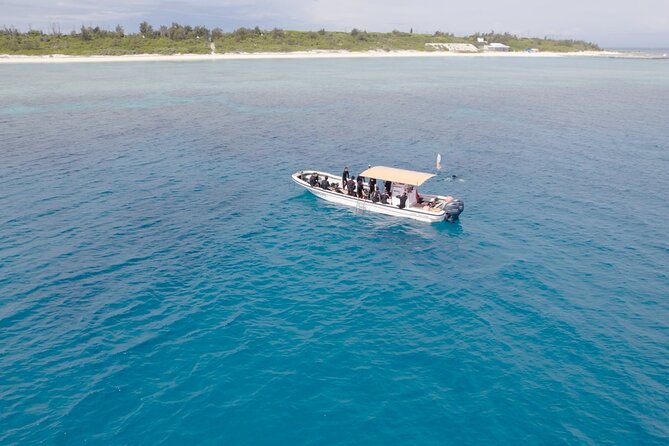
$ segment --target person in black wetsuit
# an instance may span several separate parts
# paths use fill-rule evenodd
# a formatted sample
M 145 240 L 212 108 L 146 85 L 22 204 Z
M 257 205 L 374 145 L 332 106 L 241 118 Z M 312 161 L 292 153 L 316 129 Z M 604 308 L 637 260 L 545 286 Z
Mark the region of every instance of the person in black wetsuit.
M 341 181 L 342 188 L 346 186 L 347 182 L 350 177 L 348 169 L 348 167 L 345 167 L 343 172 L 342 175 L 342 183 Z
M 357 178 L 357 194 L 358 198 L 363 198 L 363 192 L 364 188 L 363 181 L 363 177 L 359 175 Z
M 387 192 L 384 191 L 381 195 L 380 200 L 382 204 L 388 204 L 388 196 Z
M 372 196 L 376 188 L 377 180 L 374 178 L 370 178 L 369 183 L 368 181 L 369 189 L 369 193 L 370 197 Z
M 348 191 L 348 195 L 353 196 L 355 196 L 355 191 L 356 185 L 354 180 L 352 179 L 354 178 L 349 178 L 346 184 L 346 187 Z
M 375 191 L 371 192 L 370 197 L 372 201 L 372 202 L 377 203 L 380 201 L 380 194 L 378 190 L 373 190 Z
M 404 209 L 406 206 L 407 197 L 406 190 L 399 198 L 400 202 L 398 206 L 400 209 Z
M 317 173 L 312 173 L 311 178 L 310 176 L 309 182 L 310 186 L 314 187 L 318 185 L 319 184 L 318 175 Z
M 391 191 L 392 183 L 391 181 L 386 180 L 384 185 L 385 187 L 386 192 L 389 197 L 391 195 Z
M 324 189 L 329 190 L 330 186 L 329 182 L 328 181 L 328 176 L 325 176 L 323 180 L 321 181 L 320 186 L 320 187 Z

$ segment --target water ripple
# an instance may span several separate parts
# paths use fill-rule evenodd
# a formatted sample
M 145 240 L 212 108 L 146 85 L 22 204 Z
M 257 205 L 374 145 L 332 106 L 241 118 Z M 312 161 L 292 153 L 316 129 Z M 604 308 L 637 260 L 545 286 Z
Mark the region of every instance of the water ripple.
M 3 130 L 0 174 L 0 444 L 155 443 L 402 444 L 475 443 L 664 444 L 669 436 L 669 338 L 667 294 L 669 195 L 665 94 L 668 80 L 657 61 L 583 60 L 436 60 L 418 59 L 249 61 L 181 64 L 58 64 L 37 72 L 23 65 L 3 67 L 0 120 Z M 437 151 L 444 155 L 446 170 L 426 186 L 430 192 L 445 191 L 464 198 L 468 205 L 460 223 L 428 225 L 358 212 L 321 202 L 289 182 L 290 173 L 311 165 L 338 172 L 344 162 L 356 173 L 371 163 L 430 169 Z

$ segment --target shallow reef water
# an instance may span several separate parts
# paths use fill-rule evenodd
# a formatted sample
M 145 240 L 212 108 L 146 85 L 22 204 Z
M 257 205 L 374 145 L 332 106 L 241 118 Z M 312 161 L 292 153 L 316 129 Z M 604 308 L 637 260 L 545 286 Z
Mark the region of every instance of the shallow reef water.
M 666 444 L 669 439 L 669 110 L 669 61 L 586 58 L 414 58 L 251 60 L 200 62 L 151 62 L 0 66 L 0 444 L 526 444 Z M 432 171 L 439 152 L 445 168 L 421 190 L 461 197 L 466 206 L 459 223 L 425 224 L 357 211 L 322 202 L 291 182 L 290 174 L 303 169 L 358 173 L 370 164 Z

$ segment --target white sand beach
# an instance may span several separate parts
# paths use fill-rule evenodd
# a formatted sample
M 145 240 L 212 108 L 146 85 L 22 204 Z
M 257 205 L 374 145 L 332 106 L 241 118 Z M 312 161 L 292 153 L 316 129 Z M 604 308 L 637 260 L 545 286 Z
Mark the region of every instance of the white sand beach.
M 417 51 L 413 50 L 391 51 L 374 51 L 358 52 L 327 50 L 306 51 L 275 53 L 234 53 L 212 54 L 184 54 L 166 55 L 148 54 L 113 56 L 84 56 L 52 55 L 36 56 L 14 55 L 0 55 L 0 64 L 7 63 L 72 63 L 154 61 L 194 61 L 217 60 L 262 59 L 328 58 L 367 58 L 410 57 L 478 57 L 513 58 L 577 57 L 600 57 L 623 56 L 624 53 L 613 51 L 589 51 L 562 53 L 552 52 L 500 52 L 460 53 L 444 51 Z

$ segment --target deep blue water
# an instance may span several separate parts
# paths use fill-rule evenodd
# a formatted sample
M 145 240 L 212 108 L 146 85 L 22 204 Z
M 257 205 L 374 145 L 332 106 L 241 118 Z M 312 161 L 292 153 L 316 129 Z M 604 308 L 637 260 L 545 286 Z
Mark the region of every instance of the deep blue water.
M 669 61 L 590 59 L 415 58 L 32 65 L 0 65 L 0 444 L 615 444 L 668 444 L 669 431 Z M 339 173 L 345 164 L 356 174 L 370 163 L 431 171 L 438 151 L 446 169 L 422 190 L 449 193 L 466 200 L 461 222 L 430 225 L 355 211 L 324 203 L 293 184 L 288 176 L 299 169 L 317 168 Z M 464 181 L 448 181 L 452 172 Z

